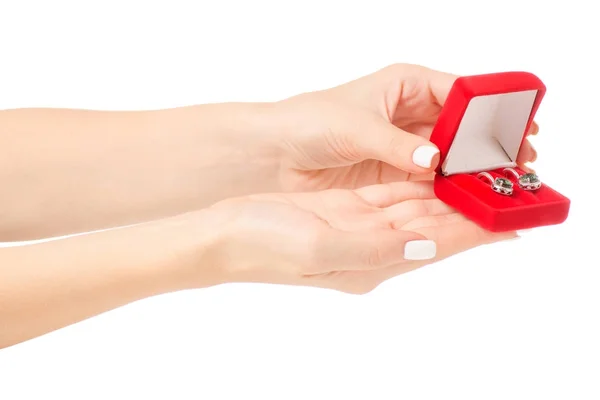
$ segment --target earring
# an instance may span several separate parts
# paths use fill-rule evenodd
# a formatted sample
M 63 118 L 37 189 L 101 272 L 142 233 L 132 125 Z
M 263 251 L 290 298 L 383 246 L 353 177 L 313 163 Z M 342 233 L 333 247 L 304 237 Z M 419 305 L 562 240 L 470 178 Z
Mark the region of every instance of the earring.
M 526 173 L 520 176 L 517 171 L 512 168 L 506 168 L 502 171 L 506 174 L 508 173 L 514 176 L 517 181 L 520 188 L 524 190 L 533 191 L 538 190 L 542 185 L 542 184 L 538 176 L 534 173 Z
M 513 194 L 513 183 L 508 179 L 500 177 L 495 178 L 490 174 L 486 172 L 482 172 L 477 175 L 477 178 L 485 178 L 490 182 L 492 190 L 500 194 L 509 196 Z

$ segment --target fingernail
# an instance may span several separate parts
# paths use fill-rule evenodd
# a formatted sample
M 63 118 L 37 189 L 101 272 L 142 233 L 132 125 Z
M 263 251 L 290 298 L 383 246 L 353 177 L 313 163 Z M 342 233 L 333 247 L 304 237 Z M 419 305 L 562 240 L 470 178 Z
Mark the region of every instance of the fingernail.
M 517 233 L 520 237 L 523 234 L 527 234 L 533 230 L 531 229 L 523 229 L 525 230 L 521 230 L 517 231 Z
M 531 127 L 530 128 L 530 134 L 532 135 L 536 135 L 539 131 L 539 125 L 535 124 L 537 123 L 532 123 Z
M 433 259 L 436 255 L 437 248 L 435 242 L 430 240 L 414 240 L 406 243 L 404 251 L 404 260 L 424 260 Z
M 438 149 L 432 146 L 419 146 L 413 153 L 413 163 L 423 168 L 431 168 L 433 158 L 439 153 Z

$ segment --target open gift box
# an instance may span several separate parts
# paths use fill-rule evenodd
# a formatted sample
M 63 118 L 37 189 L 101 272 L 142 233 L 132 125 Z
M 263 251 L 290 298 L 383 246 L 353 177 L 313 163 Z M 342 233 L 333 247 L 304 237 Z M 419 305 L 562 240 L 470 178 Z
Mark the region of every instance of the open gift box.
M 525 190 L 520 187 L 515 176 L 504 168 L 511 168 L 522 176 L 525 172 L 517 167 L 517 155 L 546 90 L 545 86 L 537 76 L 526 72 L 504 72 L 492 74 L 460 77 L 455 82 L 447 98 L 431 136 L 431 141 L 439 147 L 441 157 L 434 182 L 434 189 L 438 198 L 487 230 L 498 232 L 526 229 L 562 223 L 567 219 L 570 205 L 570 200 L 544 183 L 536 190 Z M 512 195 L 501 194 L 502 188 L 496 185 L 494 190 L 490 178 L 508 178 L 512 185 Z M 488 177 L 480 176 L 480 172 L 488 172 Z

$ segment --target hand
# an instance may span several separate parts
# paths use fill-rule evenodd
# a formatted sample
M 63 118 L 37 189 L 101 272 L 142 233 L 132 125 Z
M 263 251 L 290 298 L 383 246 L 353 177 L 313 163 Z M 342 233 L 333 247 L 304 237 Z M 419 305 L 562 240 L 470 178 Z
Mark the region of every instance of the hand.
M 225 200 L 208 209 L 212 221 L 211 226 L 219 226 L 211 253 L 212 265 L 220 265 L 227 271 L 225 281 L 270 283 L 324 287 L 351 293 L 366 293 L 387 279 L 477 246 L 515 237 L 516 232 L 492 233 L 479 227 L 435 198 L 431 182 L 402 182 L 369 186 L 354 190 L 332 190 L 310 193 L 280 194 L 264 194 Z
M 279 142 L 284 149 L 284 167 L 280 177 L 280 184 L 283 191 L 302 191 L 335 188 L 353 188 L 379 183 L 414 180 L 427 180 L 433 177 L 432 172 L 439 162 L 439 153 L 436 147 L 428 140 L 450 89 L 457 76 L 414 65 L 399 64 L 388 67 L 373 74 L 331 89 L 297 96 L 281 102 L 279 106 L 285 126 Z M 537 154 L 529 142 L 525 140 L 518 159 L 520 165 L 535 160 Z M 534 122 L 528 134 L 537 134 L 538 126 Z

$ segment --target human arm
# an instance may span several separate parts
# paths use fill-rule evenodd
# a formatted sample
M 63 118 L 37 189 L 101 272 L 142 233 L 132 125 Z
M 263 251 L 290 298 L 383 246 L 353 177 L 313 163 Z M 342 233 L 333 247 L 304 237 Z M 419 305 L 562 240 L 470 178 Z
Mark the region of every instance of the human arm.
M 118 112 L 55 109 L 21 109 L 0 111 L 0 185 L 3 189 L 0 198 L 0 242 L 38 239 L 127 225 L 175 215 L 204 207 L 224 198 L 259 191 L 275 191 L 276 155 L 265 142 L 271 119 L 263 114 L 270 114 L 269 104 L 250 104 L 234 103 L 196 106 L 154 111 Z
M 220 283 L 222 277 L 210 260 L 211 239 L 208 231 L 200 227 L 211 225 L 202 212 L 129 227 L 21 246 L 0 248 L 0 348 L 29 339 L 140 299 L 190 287 L 205 287 Z
M 126 225 L 174 215 L 207 206 L 225 198 L 255 193 L 309 191 L 337 188 L 354 188 L 377 183 L 430 179 L 439 158 L 435 147 L 428 138 L 456 76 L 419 66 L 400 64 L 391 66 L 359 79 L 330 89 L 303 94 L 273 103 L 236 103 L 203 105 L 156 111 L 122 112 L 41 109 L 0 111 L 0 185 L 3 189 L 0 199 L 0 241 L 28 240 Z M 535 159 L 535 151 L 526 140 L 520 152 L 519 164 Z M 537 133 L 537 125 L 533 124 L 531 133 Z
M 141 299 L 174 291 L 212 286 L 230 282 L 258 282 L 319 287 L 360 294 L 372 290 L 385 280 L 480 245 L 515 237 L 515 232 L 493 233 L 483 230 L 435 198 L 431 182 L 407 182 L 365 187 L 354 190 L 331 190 L 311 193 L 265 194 L 240 197 L 223 201 L 203 210 L 134 226 L 23 246 L 0 248 L 0 349 Z

